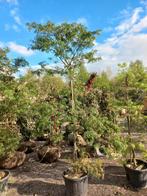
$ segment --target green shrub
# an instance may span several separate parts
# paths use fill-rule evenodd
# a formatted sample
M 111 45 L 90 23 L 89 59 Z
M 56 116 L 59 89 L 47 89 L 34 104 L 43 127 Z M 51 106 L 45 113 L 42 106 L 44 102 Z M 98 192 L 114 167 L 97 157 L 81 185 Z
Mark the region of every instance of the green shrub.
M 86 158 L 81 158 L 83 159 L 79 159 L 72 163 L 72 168 L 71 173 L 75 174 L 74 175 L 82 173 L 91 175 L 98 178 L 103 178 L 104 176 L 103 165 L 101 161 L 97 159 L 94 160 Z
M 11 153 L 12 153 L 18 148 L 19 144 L 21 138 L 20 137 L 16 131 L 9 130 L 8 128 L 0 128 L 0 158 L 2 158 L 10 154 Z

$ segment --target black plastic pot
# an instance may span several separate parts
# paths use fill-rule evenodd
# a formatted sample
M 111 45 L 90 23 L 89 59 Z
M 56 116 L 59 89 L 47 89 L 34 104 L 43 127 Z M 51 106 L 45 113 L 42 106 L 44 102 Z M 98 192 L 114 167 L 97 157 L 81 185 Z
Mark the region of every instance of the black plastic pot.
M 0 180 L 0 193 L 4 191 L 6 186 L 7 186 L 9 175 L 9 171 L 4 170 L 6 171 L 4 171 L 0 170 L 1 173 L 1 171 L 5 173 L 5 176 L 1 179 Z
M 131 185 L 135 188 L 147 188 L 147 162 L 142 160 L 137 159 L 136 162 L 137 160 L 137 164 L 144 164 L 145 168 L 146 169 L 139 170 L 133 169 L 127 166 L 127 164 L 125 165 L 124 166 L 126 172 L 126 176 L 128 181 L 130 184 Z M 127 163 L 131 162 L 130 161 L 129 159 Z
M 76 177 L 76 179 L 72 179 L 65 176 L 66 175 L 68 174 L 68 170 L 64 172 L 63 177 L 65 182 L 66 190 L 66 196 L 87 196 L 88 190 L 88 175 L 86 175 L 86 174 L 81 177 L 77 179 Z

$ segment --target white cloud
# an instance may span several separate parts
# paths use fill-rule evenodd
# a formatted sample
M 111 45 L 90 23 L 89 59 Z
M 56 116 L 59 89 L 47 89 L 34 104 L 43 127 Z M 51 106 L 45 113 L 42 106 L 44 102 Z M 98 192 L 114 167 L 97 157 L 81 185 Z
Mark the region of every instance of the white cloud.
M 7 31 L 11 30 L 9 29 L 11 28 L 9 24 L 5 24 L 4 26 L 4 30 Z
M 9 48 L 13 51 L 22 55 L 26 56 L 30 56 L 34 54 L 34 53 L 35 52 L 30 49 L 28 49 L 24 46 L 17 44 L 14 42 L 9 42 L 8 45 Z
M 21 21 L 19 16 L 14 16 L 14 18 L 15 22 L 19 25 L 21 25 Z
M 0 0 L 0 2 L 5 2 L 11 4 L 18 5 L 18 0 Z
M 14 24 L 12 25 L 8 24 L 4 24 L 4 29 L 5 31 L 14 30 L 16 32 L 20 32 L 20 27 L 19 29 L 18 25 Z
M 17 13 L 17 9 L 15 8 L 11 10 L 10 13 L 10 14 L 13 18 L 17 25 L 22 25 L 21 19 L 20 18 Z
M 18 0 L 6 0 L 7 3 L 11 3 L 17 5 L 18 5 Z
M 0 42 L 0 48 L 3 48 L 4 47 L 4 43 L 2 42 Z
M 135 24 L 132 30 L 135 32 L 139 32 L 147 28 L 147 16 L 143 17 L 136 25 Z
M 102 57 L 102 59 L 99 63 L 91 64 L 87 66 L 90 71 L 95 71 L 99 72 L 105 69 L 109 66 L 111 66 L 113 73 L 116 72 L 118 63 L 134 61 L 138 59 L 143 61 L 144 65 L 147 66 L 147 22 L 146 7 L 143 5 L 142 7 L 138 7 L 134 9 L 131 13 L 130 17 L 127 19 L 121 20 L 121 22 L 116 26 L 115 26 L 114 30 L 110 36 L 102 43 L 97 43 L 95 44 L 95 48 L 99 51 L 98 55 Z
M 14 24 L 13 26 L 12 24 L 12 29 L 17 32 L 20 32 L 20 30 L 18 26 Z
M 76 22 L 87 26 L 88 23 L 86 18 L 82 17 L 80 18 L 78 18 Z
M 23 27 L 23 24 L 17 12 L 18 12 L 18 8 L 16 6 L 15 8 L 10 10 L 10 16 L 13 18 L 14 22 L 13 24 L 4 24 L 4 30 L 6 31 L 13 30 L 17 32 L 20 32 L 21 28 L 19 27 Z
M 147 0 L 140 0 L 141 4 L 145 6 L 147 9 Z
M 10 14 L 11 16 L 15 16 L 17 13 L 17 9 L 15 8 L 11 10 L 10 9 Z
M 106 27 L 105 27 L 102 32 L 109 33 L 107 32 L 112 32 L 113 30 L 114 29 L 110 26 Z
M 143 10 L 142 7 L 137 7 L 139 8 L 134 9 L 130 18 L 128 19 L 123 20 L 115 29 L 117 34 L 119 35 L 124 33 L 128 31 L 132 28 L 135 23 L 136 25 L 136 23 L 140 18 L 140 13 L 144 11 Z

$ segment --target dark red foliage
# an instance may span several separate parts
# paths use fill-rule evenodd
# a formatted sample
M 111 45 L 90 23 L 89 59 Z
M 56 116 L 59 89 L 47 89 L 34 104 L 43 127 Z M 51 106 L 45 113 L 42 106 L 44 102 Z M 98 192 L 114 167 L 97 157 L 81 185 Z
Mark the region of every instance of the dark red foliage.
M 86 89 L 86 91 L 90 91 L 92 88 L 92 86 L 96 77 L 96 73 L 92 73 L 89 78 L 85 85 Z

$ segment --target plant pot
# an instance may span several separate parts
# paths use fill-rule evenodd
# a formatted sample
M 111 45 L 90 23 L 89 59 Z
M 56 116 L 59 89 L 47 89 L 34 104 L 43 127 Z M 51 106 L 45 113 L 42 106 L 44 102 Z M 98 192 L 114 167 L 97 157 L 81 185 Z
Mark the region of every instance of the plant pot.
M 147 162 L 142 160 L 136 159 L 138 165 L 139 164 L 144 164 L 145 168 L 146 169 L 139 170 L 128 167 L 126 163 L 124 166 L 126 172 L 126 176 L 129 183 L 135 188 L 146 188 L 147 186 Z M 126 162 L 128 163 L 131 161 L 129 160 Z
M 57 161 L 60 157 L 61 156 L 60 153 L 60 149 L 56 147 L 44 146 L 40 148 L 37 153 L 38 155 L 38 159 L 39 157 L 40 162 L 49 163 L 51 163 Z
M 63 177 L 65 182 L 66 190 L 66 196 L 87 196 L 88 190 L 88 175 L 86 174 L 79 178 L 73 179 L 75 178 L 70 178 L 65 175 L 67 175 L 69 170 L 68 170 L 63 173 Z
M 9 171 L 0 171 L 0 173 L 3 172 L 4 173 L 4 177 L 0 178 L 0 193 L 4 191 L 7 185 L 9 176 Z
M 26 158 L 26 154 L 23 152 L 15 152 L 15 153 L 8 156 L 4 157 L 0 159 L 0 168 L 3 169 L 12 169 L 23 164 Z

